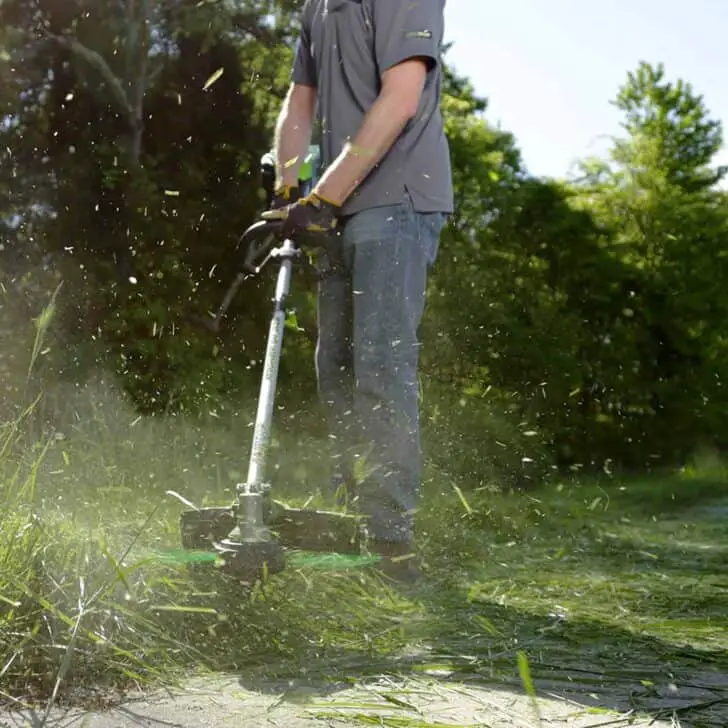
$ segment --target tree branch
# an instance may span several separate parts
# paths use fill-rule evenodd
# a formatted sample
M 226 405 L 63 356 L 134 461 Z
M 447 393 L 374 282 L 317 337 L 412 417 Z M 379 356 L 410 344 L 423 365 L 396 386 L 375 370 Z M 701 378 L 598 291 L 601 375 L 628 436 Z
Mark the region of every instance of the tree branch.
M 130 124 L 133 119 L 133 110 L 121 81 L 114 73 L 103 57 L 97 52 L 80 43 L 75 39 L 57 35 L 50 35 L 52 39 L 61 46 L 68 49 L 77 56 L 82 59 L 98 72 L 109 86 L 115 99 L 121 110 L 126 116 Z

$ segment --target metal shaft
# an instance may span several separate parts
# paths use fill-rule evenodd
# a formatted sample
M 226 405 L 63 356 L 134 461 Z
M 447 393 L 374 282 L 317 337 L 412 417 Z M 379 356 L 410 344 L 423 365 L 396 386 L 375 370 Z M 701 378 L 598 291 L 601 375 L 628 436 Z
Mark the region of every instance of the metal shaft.
M 278 251 L 281 259 L 275 294 L 273 316 L 271 320 L 261 383 L 247 479 L 246 484 L 249 489 L 256 490 L 264 483 L 264 472 L 269 444 L 279 365 L 281 355 L 285 321 L 285 300 L 289 292 L 292 273 L 293 259 L 296 249 L 292 241 L 286 240 Z

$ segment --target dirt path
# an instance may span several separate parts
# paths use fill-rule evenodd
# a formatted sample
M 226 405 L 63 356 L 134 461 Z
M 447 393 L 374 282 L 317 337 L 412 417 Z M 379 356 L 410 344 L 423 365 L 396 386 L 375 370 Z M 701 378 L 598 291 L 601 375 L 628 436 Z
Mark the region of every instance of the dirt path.
M 532 703 L 522 691 L 469 686 L 432 680 L 385 681 L 324 695 L 321 691 L 303 686 L 268 685 L 265 691 L 253 691 L 242 688 L 237 678 L 200 680 L 173 694 L 143 695 L 127 700 L 123 706 L 100 712 L 54 711 L 45 725 L 54 727 L 117 728 L 220 728 L 231 726 L 238 728 L 350 728 L 366 725 L 403 728 L 476 728 L 554 728 L 617 728 L 628 725 L 634 728 L 667 728 L 676 724 L 669 721 L 653 721 L 627 713 L 608 713 L 603 709 L 589 708 L 581 698 L 579 702 L 548 695 L 547 688 L 537 702 L 541 718 L 540 724 Z M 24 728 L 44 725 L 41 714 L 0 714 L 0 728 Z M 594 705 L 600 702 L 594 695 Z

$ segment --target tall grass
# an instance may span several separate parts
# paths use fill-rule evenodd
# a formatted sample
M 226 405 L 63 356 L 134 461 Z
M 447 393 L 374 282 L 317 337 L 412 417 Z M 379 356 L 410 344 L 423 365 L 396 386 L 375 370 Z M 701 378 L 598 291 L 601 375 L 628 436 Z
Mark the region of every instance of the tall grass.
M 57 439 L 51 434 L 37 441 L 34 421 L 41 397 L 36 397 L 13 419 L 0 425 L 0 653 L 4 657 L 0 669 L 0 697 L 14 704 L 47 699 L 49 705 L 65 696 L 71 683 L 94 687 L 88 692 L 103 691 L 120 684 L 148 678 L 158 672 L 159 663 L 153 656 L 179 644 L 134 606 L 170 586 L 162 572 L 142 572 L 142 561 L 127 562 L 128 551 L 110 545 L 102 534 L 80 528 L 68 514 L 74 509 L 54 480 L 60 473 L 47 467 L 50 454 L 56 454 Z M 57 289 L 36 321 L 36 330 L 24 384 L 29 385 L 54 313 Z M 22 390 L 26 396 L 32 389 L 26 385 Z M 60 450 L 61 458 L 68 460 L 67 452 Z

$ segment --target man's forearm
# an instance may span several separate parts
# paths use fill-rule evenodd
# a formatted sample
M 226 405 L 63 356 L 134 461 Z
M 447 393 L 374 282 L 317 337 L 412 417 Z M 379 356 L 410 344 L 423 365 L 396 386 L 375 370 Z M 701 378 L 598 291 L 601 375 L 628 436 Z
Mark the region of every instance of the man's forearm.
M 284 103 L 278 118 L 275 131 L 276 179 L 277 185 L 297 185 L 299 170 L 307 152 L 311 137 L 313 122 L 313 116 L 312 109 L 299 101 L 290 93 Z
M 361 127 L 354 139 L 344 147 L 343 151 L 324 173 L 315 188 L 316 194 L 341 206 L 386 154 L 397 139 L 413 115 L 407 107 L 403 107 L 401 97 L 390 91 L 381 94 L 366 115 Z

